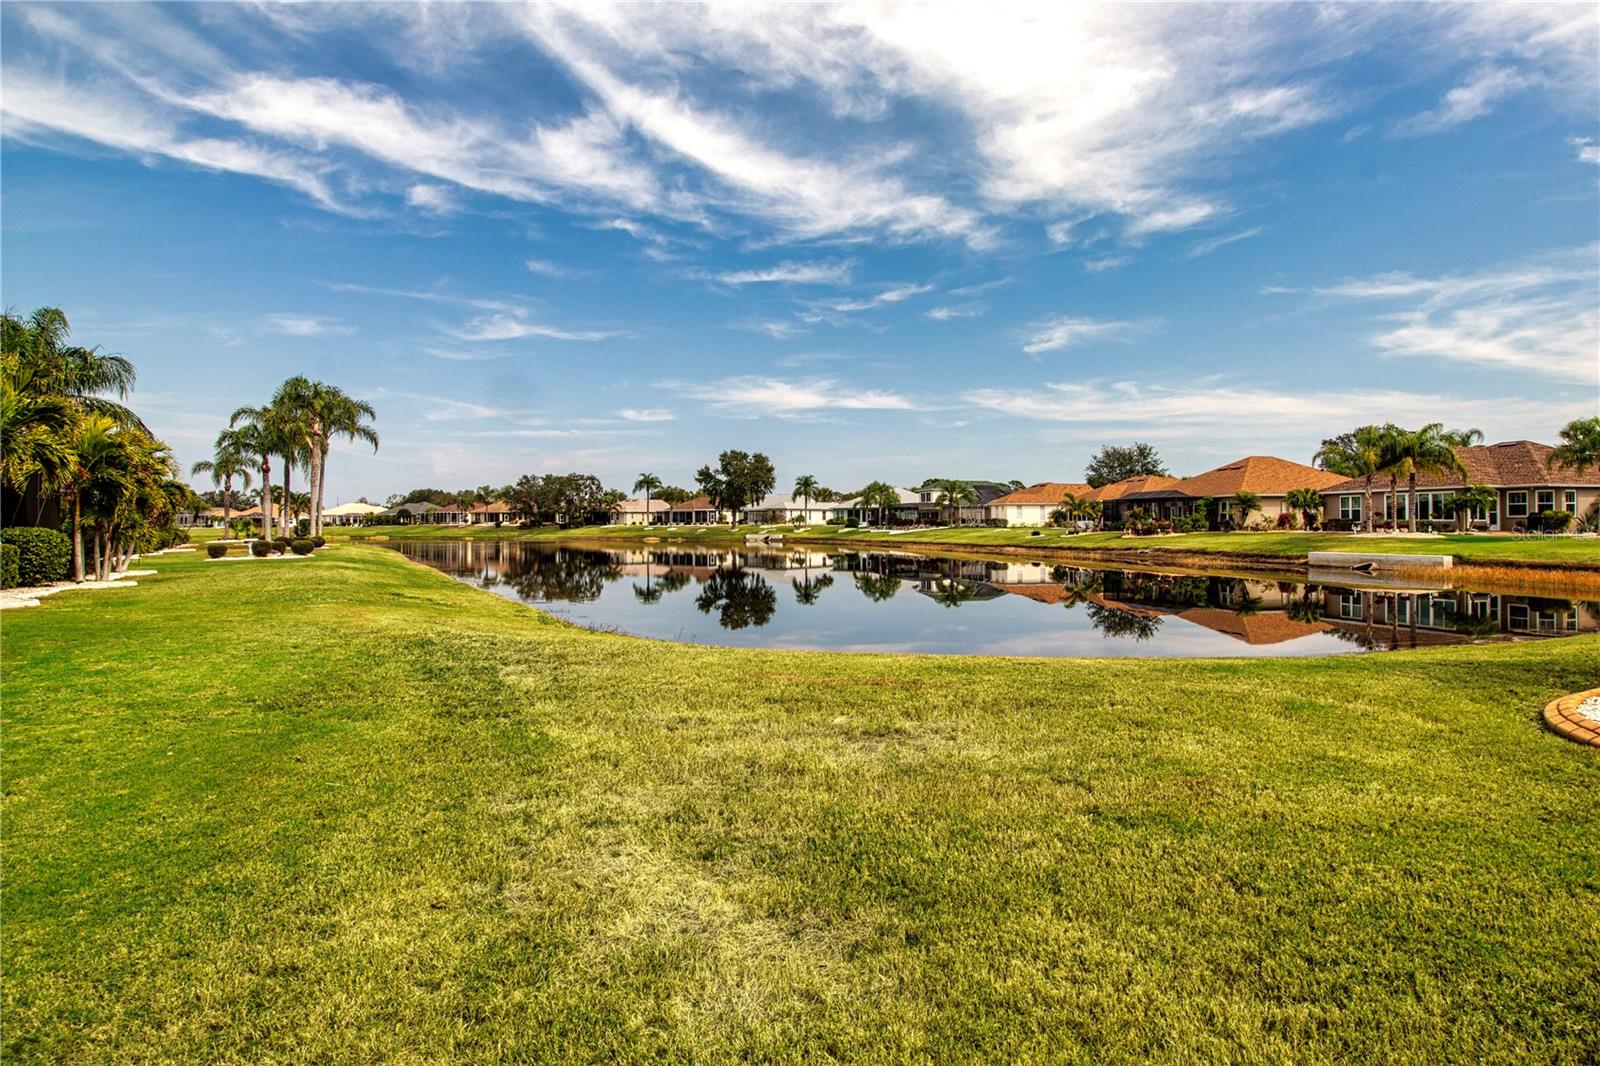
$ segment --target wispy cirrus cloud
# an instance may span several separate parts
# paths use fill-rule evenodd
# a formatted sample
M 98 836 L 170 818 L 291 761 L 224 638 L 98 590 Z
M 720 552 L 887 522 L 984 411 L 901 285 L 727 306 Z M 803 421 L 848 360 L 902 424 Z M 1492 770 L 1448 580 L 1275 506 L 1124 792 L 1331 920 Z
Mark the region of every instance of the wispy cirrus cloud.
M 1524 90 L 1531 83 L 1525 74 L 1506 67 L 1491 66 L 1477 72 L 1469 79 L 1446 92 L 1436 107 L 1398 121 L 1390 127 L 1391 134 L 1400 137 L 1416 137 L 1443 132 L 1489 113 L 1500 101 Z
M 262 331 L 285 336 L 306 338 L 352 334 L 356 332 L 355 328 L 330 317 L 283 312 L 266 315 L 262 321 Z
M 1595 301 L 1596 261 L 1600 248 L 1590 244 L 1472 273 L 1428 277 L 1398 271 L 1351 279 L 1308 290 L 1320 298 L 1386 304 L 1391 308 L 1377 317 L 1378 329 L 1369 339 L 1379 351 L 1392 356 L 1426 358 L 1536 374 L 1592 384 L 1600 379 L 1600 308 Z
M 459 341 L 476 342 L 497 342 L 530 338 L 536 338 L 580 342 L 594 342 L 628 335 L 620 331 L 598 330 L 575 330 L 552 326 L 532 319 L 524 311 L 504 312 L 475 317 L 460 327 L 447 327 L 442 331 L 448 336 Z
M 1022 350 L 1030 355 L 1082 344 L 1103 341 L 1125 341 L 1155 328 L 1157 323 L 1093 318 L 1085 316 L 1053 315 L 1024 329 L 1020 336 Z
M 1256 226 L 1196 242 L 1189 250 L 1187 258 L 1198 258 L 1212 253 L 1225 246 L 1259 236 L 1264 232 L 1264 227 Z
M 623 408 L 616 412 L 617 416 L 625 421 L 651 423 L 673 421 L 676 416 L 672 410 L 664 408 Z
M 919 409 L 919 404 L 894 391 L 846 386 L 831 378 L 812 378 L 793 380 L 756 376 L 737 376 L 706 383 L 662 382 L 659 387 L 703 404 L 708 412 L 726 417 L 743 418 L 770 417 L 789 419 L 813 419 L 832 412 L 877 410 L 882 411 L 907 411 Z
M 737 286 L 768 284 L 795 285 L 844 285 L 850 282 L 855 263 L 847 261 L 806 262 L 786 261 L 767 267 L 724 272 L 704 275 L 724 285 Z

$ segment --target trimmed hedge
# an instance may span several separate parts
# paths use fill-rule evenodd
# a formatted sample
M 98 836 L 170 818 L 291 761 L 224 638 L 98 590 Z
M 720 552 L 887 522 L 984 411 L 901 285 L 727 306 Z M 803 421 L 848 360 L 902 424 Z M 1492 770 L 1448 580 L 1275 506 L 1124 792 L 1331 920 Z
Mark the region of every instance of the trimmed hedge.
M 311 554 L 314 549 L 312 541 L 308 538 L 297 538 L 291 541 L 291 549 L 295 555 L 305 556 Z
M 207 555 L 213 559 L 220 558 L 228 554 L 229 549 L 229 545 L 220 543 L 213 542 L 206 545 Z
M 317 535 L 310 538 L 313 547 L 319 549 L 325 546 L 327 542 L 326 538 L 321 535 Z
M 273 549 L 271 542 L 262 539 L 258 539 L 250 542 L 250 551 L 252 555 L 259 558 L 263 558 L 272 553 Z
M 13 545 L 18 549 L 18 584 L 26 586 L 37 585 L 66 580 L 70 573 L 72 552 L 69 538 L 57 530 L 41 527 L 11 527 L 0 531 L 0 542 Z
M 15 587 L 19 581 L 19 566 L 20 550 L 13 544 L 0 543 L 0 588 L 8 588 Z

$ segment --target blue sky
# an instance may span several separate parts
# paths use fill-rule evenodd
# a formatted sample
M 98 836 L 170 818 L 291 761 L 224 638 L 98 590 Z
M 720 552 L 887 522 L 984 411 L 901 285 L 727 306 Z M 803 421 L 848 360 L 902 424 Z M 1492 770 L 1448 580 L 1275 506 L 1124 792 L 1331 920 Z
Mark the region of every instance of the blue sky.
M 523 472 L 587 470 L 624 489 L 645 469 L 679 485 L 724 447 L 767 450 L 786 482 L 806 472 L 837 488 L 938 476 L 1071 481 L 1100 443 L 1148 439 L 1184 474 L 1254 452 L 1306 460 L 1321 437 L 1370 420 L 1479 426 L 1493 439 L 1552 439 L 1557 426 L 1600 408 L 1600 25 L 1593 5 L 908 7 L 11 5 L 3 7 L 3 285 L 8 306 L 66 308 L 80 340 L 130 354 L 141 370 L 135 404 L 187 462 L 203 457 L 228 412 L 299 372 L 337 383 L 378 406 L 381 452 L 343 452 L 329 465 L 332 497 L 504 482 Z

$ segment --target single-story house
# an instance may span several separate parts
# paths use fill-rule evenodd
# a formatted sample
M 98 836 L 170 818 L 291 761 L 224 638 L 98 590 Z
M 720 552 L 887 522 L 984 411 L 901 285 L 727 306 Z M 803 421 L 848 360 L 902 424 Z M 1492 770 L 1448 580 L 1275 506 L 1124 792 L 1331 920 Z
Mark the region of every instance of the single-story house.
M 1133 505 L 1124 505 L 1123 501 L 1126 496 L 1135 493 L 1151 492 L 1177 484 L 1182 479 L 1163 475 L 1141 475 L 1110 483 L 1090 490 L 1088 498 L 1101 502 L 1103 508 L 1102 521 L 1122 521 L 1127 517 L 1126 513 Z
M 1035 484 L 993 499 L 985 505 L 986 518 L 990 521 L 1004 520 L 1009 526 L 1044 526 L 1050 524 L 1052 513 L 1058 509 L 1064 496 L 1068 494 L 1083 498 L 1092 492 L 1088 484 L 1044 482 Z
M 467 524 L 482 525 L 499 525 L 515 520 L 517 513 L 513 506 L 503 501 L 489 501 L 491 502 L 474 504 L 467 509 L 466 520 Z
M 1273 526 L 1281 514 L 1294 510 L 1286 505 L 1287 492 L 1300 488 L 1324 490 L 1344 479 L 1327 471 L 1273 456 L 1248 456 L 1239 460 L 1163 487 L 1127 493 L 1119 501 L 1124 508 L 1141 507 L 1154 519 L 1172 519 L 1193 513 L 1195 502 L 1205 497 L 1217 501 L 1212 508 L 1212 516 L 1229 516 L 1229 522 L 1238 521 L 1226 501 L 1239 492 L 1252 492 L 1259 498 L 1261 510 L 1250 515 L 1248 523 L 1251 527 Z
M 381 513 L 383 508 L 369 503 L 353 502 L 323 509 L 322 516 L 324 525 L 339 526 L 352 526 L 362 524 L 368 516 Z
M 920 524 L 936 524 L 946 522 L 951 515 L 938 502 L 943 492 L 939 482 L 943 480 L 960 480 L 973 490 L 974 497 L 973 501 L 958 508 L 955 515 L 956 524 L 965 525 L 982 524 L 988 516 L 986 508 L 989 503 L 1013 491 L 1012 484 L 992 481 L 959 479 L 930 479 L 912 491 L 917 494 L 917 510 L 913 520 Z
M 1552 446 L 1523 440 L 1455 448 L 1467 475 L 1419 473 L 1417 480 L 1417 509 L 1419 521 L 1441 521 L 1453 524 L 1456 520 L 1445 501 L 1468 485 L 1484 485 L 1496 491 L 1496 505 L 1490 512 L 1470 516 L 1472 529 L 1513 532 L 1526 528 L 1529 517 L 1544 511 L 1562 511 L 1592 519 L 1600 501 L 1600 471 L 1550 470 L 1548 461 Z M 1341 479 L 1323 489 L 1325 518 L 1359 523 L 1364 521 L 1364 479 Z M 1401 477 L 1395 499 L 1390 499 L 1388 477 L 1381 476 L 1373 480 L 1373 509 L 1381 521 L 1408 522 L 1408 483 Z
M 432 516 L 440 509 L 437 505 L 427 502 L 402 503 L 378 512 L 382 518 L 391 523 L 404 525 L 415 524 L 438 524 Z
M 814 500 L 807 500 L 788 494 L 770 494 L 762 499 L 746 507 L 742 513 L 742 521 L 757 524 L 790 524 L 805 525 L 826 523 L 833 513 L 832 504 Z
M 609 512 L 608 519 L 612 525 L 632 525 L 663 524 L 668 521 L 672 508 L 665 500 L 652 499 L 626 499 L 618 502 Z
M 714 507 L 708 497 L 702 493 L 680 503 L 672 505 L 669 514 L 669 522 L 676 525 L 715 524 L 728 524 L 731 517 L 727 511 Z
M 916 489 L 894 488 L 899 504 L 890 508 L 887 517 L 881 513 L 884 508 L 874 507 L 864 507 L 859 496 L 828 502 L 828 521 L 844 522 L 853 519 L 862 524 L 875 524 L 884 522 L 904 524 L 912 524 L 918 521 L 921 494 Z

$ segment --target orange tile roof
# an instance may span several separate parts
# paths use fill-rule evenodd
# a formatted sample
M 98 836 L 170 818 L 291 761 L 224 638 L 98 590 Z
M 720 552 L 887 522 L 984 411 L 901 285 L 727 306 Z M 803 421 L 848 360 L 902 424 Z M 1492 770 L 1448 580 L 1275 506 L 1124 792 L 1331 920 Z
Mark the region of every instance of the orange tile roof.
M 1296 488 L 1322 489 L 1345 480 L 1337 474 L 1273 456 L 1249 456 L 1240 460 L 1182 480 L 1174 485 L 1137 494 L 1141 496 L 1226 497 L 1241 491 L 1248 491 L 1264 496 L 1281 496 Z
M 672 505 L 672 511 L 714 510 L 714 509 L 707 495 L 702 493 L 680 503 Z
M 1283 612 L 1264 612 L 1247 615 L 1219 608 L 1192 608 L 1179 613 L 1178 617 L 1251 645 L 1275 644 L 1330 630 L 1332 626 L 1325 622 L 1304 622 L 1291 619 Z
M 1142 475 L 1107 484 L 1090 491 L 1088 498 L 1105 502 L 1116 500 L 1133 492 L 1152 491 L 1168 487 L 1179 482 L 1179 478 L 1160 475 Z
M 1045 482 L 1033 485 L 990 500 L 986 506 L 1015 505 L 1058 504 L 1067 492 L 1080 497 L 1087 495 L 1092 489 L 1085 483 L 1063 483 Z
M 1600 472 L 1593 470 L 1581 473 L 1569 469 L 1558 472 L 1548 470 L 1547 461 L 1553 447 L 1537 442 L 1522 440 L 1459 448 L 1454 449 L 1467 470 L 1465 482 L 1499 487 L 1514 486 L 1585 486 L 1600 485 Z M 1464 487 L 1463 480 L 1459 474 L 1438 475 L 1419 472 L 1417 487 L 1431 489 Z M 1328 492 L 1359 492 L 1364 488 L 1363 479 L 1342 479 L 1324 490 Z M 1387 487 L 1388 476 L 1381 475 L 1373 480 L 1374 488 Z

